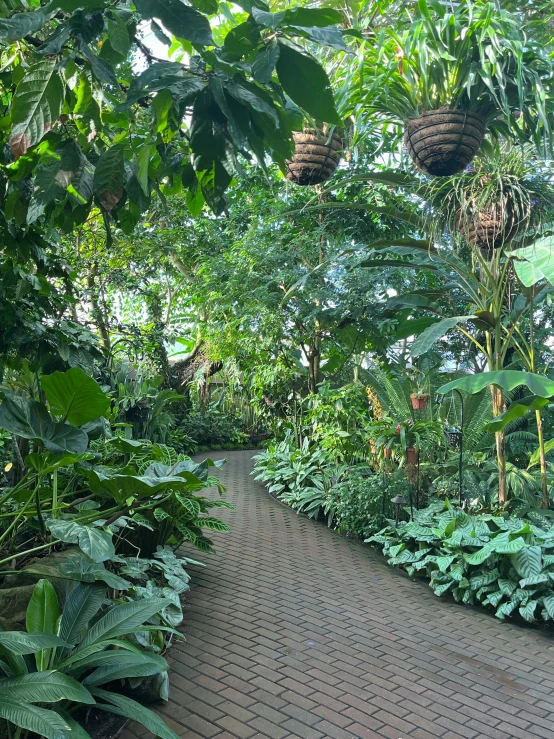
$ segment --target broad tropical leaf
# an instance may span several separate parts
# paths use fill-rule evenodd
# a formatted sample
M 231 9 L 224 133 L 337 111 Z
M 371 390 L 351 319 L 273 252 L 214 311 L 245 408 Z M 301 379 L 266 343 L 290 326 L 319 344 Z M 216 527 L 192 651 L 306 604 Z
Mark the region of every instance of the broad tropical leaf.
M 89 629 L 81 643 L 82 648 L 95 642 L 127 634 L 134 631 L 146 621 L 171 603 L 170 599 L 151 598 L 147 601 L 134 601 L 112 607 Z
M 56 592 L 51 582 L 45 579 L 40 579 L 35 587 L 26 611 L 26 627 L 28 632 L 33 632 L 51 634 L 56 634 L 59 615 L 59 606 Z M 37 670 L 41 671 L 46 669 L 51 652 L 50 650 L 42 650 L 35 654 L 35 658 Z
M 45 133 L 49 131 L 61 113 L 64 97 L 64 86 L 58 66 L 57 60 L 48 60 L 38 62 L 30 67 L 17 87 L 12 104 L 11 115 L 13 125 L 10 141 L 10 147 L 15 158 L 25 154 L 28 148 L 41 140 Z
M 76 643 L 87 624 L 99 610 L 103 602 L 106 590 L 105 586 L 98 583 L 79 583 L 69 594 L 64 607 L 59 629 L 60 637 L 71 644 Z
M 279 42 L 280 52 L 276 67 L 279 81 L 287 95 L 299 106 L 314 118 L 329 123 L 341 125 L 342 121 L 336 110 L 330 83 L 326 72 L 315 59 L 294 49 L 283 42 Z
M 109 410 L 110 400 L 93 378 L 89 377 L 80 367 L 74 367 L 65 372 L 55 372 L 50 375 L 44 375 L 41 379 L 41 384 L 52 413 L 59 416 L 63 416 L 63 421 L 67 421 L 76 426 L 81 426 L 94 420 L 103 415 Z
M 445 318 L 431 325 L 422 332 L 415 340 L 410 350 L 411 357 L 418 357 L 429 351 L 435 342 L 460 323 L 463 323 L 475 317 L 473 316 L 456 316 L 458 317 Z
M 41 650 L 56 647 L 68 647 L 69 643 L 56 635 L 39 633 L 34 634 L 30 633 L 14 631 L 0 631 L 0 646 L 3 646 L 15 655 L 22 655 L 35 653 Z
M 88 686 L 100 686 L 111 682 L 115 680 L 138 677 L 151 676 L 168 670 L 168 665 L 164 658 L 159 655 L 145 653 L 139 654 L 129 653 L 120 655 L 121 659 L 119 663 L 101 665 L 93 672 L 84 679 L 83 683 Z
M 0 679 L 0 695 L 4 698 L 30 703 L 51 703 L 63 700 L 68 700 L 87 704 L 91 704 L 95 702 L 86 687 L 71 677 L 63 673 L 55 671 L 46 671 L 30 673 L 19 677 Z
M 138 721 L 156 736 L 162 739 L 179 739 L 179 737 L 168 727 L 158 715 L 144 707 L 135 701 L 124 696 L 97 688 L 91 688 L 91 693 L 98 699 L 104 701 L 98 706 L 103 710 Z
M 496 432 L 502 430 L 513 421 L 524 416 L 530 411 L 539 409 L 549 404 L 550 399 L 545 397 L 540 397 L 535 395 L 525 397 L 512 402 L 505 412 L 484 426 L 484 430 L 492 432 Z
M 65 423 L 54 423 L 44 406 L 36 401 L 13 395 L 6 395 L 0 406 L 0 427 L 4 428 L 12 433 L 27 439 L 35 439 L 42 442 L 47 450 L 58 454 L 68 452 L 79 454 L 86 452 L 88 444 L 88 436 L 81 430 Z
M 69 726 L 59 714 L 54 711 L 27 704 L 11 699 L 2 697 L 0 701 L 0 718 L 1 718 L 22 729 L 32 732 L 40 737 L 46 737 L 46 739 L 69 739 Z
M 554 397 L 554 382 L 545 376 L 527 372 L 512 370 L 499 370 L 497 371 L 485 372 L 460 378 L 442 386 L 437 392 L 444 394 L 454 389 L 458 389 L 473 394 L 492 384 L 500 387 L 507 391 L 510 391 L 525 384 L 535 395 L 545 398 Z
M 54 536 L 64 542 L 78 544 L 81 550 L 96 563 L 102 562 L 112 559 L 115 555 L 115 549 L 112 540 L 112 534 L 97 527 L 90 525 L 82 525 L 72 521 L 57 519 L 52 519 L 47 522 L 47 526 Z

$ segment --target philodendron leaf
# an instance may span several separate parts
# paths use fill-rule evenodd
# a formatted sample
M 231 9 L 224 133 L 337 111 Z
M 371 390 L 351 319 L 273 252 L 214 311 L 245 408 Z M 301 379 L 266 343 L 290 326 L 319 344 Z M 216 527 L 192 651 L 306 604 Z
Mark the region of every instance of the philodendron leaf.
M 6 395 L 0 407 L 0 427 L 16 435 L 24 438 L 37 440 L 42 442 L 48 451 L 58 454 L 69 452 L 79 454 L 86 452 L 88 444 L 88 436 L 81 430 L 67 424 L 54 422 L 43 405 L 32 400 L 13 395 Z
M 28 148 L 41 140 L 45 133 L 49 131 L 61 113 L 64 97 L 64 85 L 56 60 L 49 59 L 38 62 L 30 67 L 17 87 L 13 100 L 11 110 L 11 117 L 13 125 L 10 140 L 10 148 L 15 158 L 25 154 Z
M 68 579 L 75 580 L 79 582 L 86 583 L 103 582 L 111 588 L 118 590 L 127 590 L 130 586 L 130 582 L 110 571 L 106 569 L 102 563 L 90 562 L 83 557 L 78 555 L 70 555 L 65 562 L 58 567 L 59 573 L 56 575 Z
M 417 337 L 412 346 L 410 352 L 412 357 L 418 357 L 429 351 L 435 342 L 446 334 L 450 330 L 454 328 L 459 324 L 471 320 L 475 316 L 469 316 L 460 316 L 445 318 L 431 325 L 427 328 Z
M 115 549 L 112 540 L 112 535 L 106 531 L 92 526 L 81 525 L 73 521 L 69 521 L 57 519 L 52 519 L 47 522 L 47 527 L 55 537 L 67 543 L 78 544 L 81 550 L 96 563 L 97 563 L 115 558 Z
M 554 396 L 554 381 L 542 375 L 514 370 L 498 370 L 489 372 L 480 373 L 463 377 L 448 383 L 440 387 L 437 392 L 441 394 L 447 393 L 454 389 L 458 389 L 471 394 L 475 394 L 491 384 L 508 391 L 523 385 L 527 386 L 534 394 L 543 398 L 549 398 Z
M 278 78 L 286 94 L 298 105 L 310 115 L 321 121 L 340 125 L 342 121 L 336 109 L 332 92 L 327 74 L 321 65 L 314 58 L 292 48 L 284 43 L 280 42 L 280 53 L 276 66 Z
M 524 416 L 531 410 L 537 410 L 549 404 L 550 399 L 534 395 L 535 396 L 527 396 L 511 403 L 506 411 L 492 421 L 486 424 L 483 428 L 485 431 L 494 432 L 500 431 L 513 421 Z
M 63 420 L 77 426 L 82 426 L 102 416 L 109 410 L 110 400 L 94 379 L 90 377 L 79 367 L 74 367 L 65 372 L 55 372 L 50 375 L 46 375 L 41 378 L 41 384 L 52 413 L 59 416 L 63 416 Z

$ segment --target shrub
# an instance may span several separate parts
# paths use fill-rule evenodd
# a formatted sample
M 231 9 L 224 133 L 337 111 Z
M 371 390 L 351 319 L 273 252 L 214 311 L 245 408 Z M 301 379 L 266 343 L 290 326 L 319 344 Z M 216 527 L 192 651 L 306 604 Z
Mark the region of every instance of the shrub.
M 554 619 L 554 527 L 542 516 L 536 516 L 537 524 L 529 520 L 491 515 L 470 515 L 446 502 L 433 502 L 428 508 L 415 513 L 413 521 L 390 525 L 367 540 L 380 546 L 389 564 L 401 566 L 411 575 L 421 574 L 430 578 L 430 586 L 438 597 L 449 591 L 457 602 L 482 605 L 495 609 L 496 616 L 501 619 L 517 613 L 528 622 Z
M 354 469 L 341 483 L 330 490 L 327 497 L 326 508 L 333 516 L 333 520 L 336 530 L 361 537 L 367 537 L 381 529 L 386 523 L 386 516 L 390 511 L 390 499 L 396 495 L 400 494 L 408 497 L 408 486 L 405 480 L 393 481 L 378 474 L 373 473 L 368 470 Z

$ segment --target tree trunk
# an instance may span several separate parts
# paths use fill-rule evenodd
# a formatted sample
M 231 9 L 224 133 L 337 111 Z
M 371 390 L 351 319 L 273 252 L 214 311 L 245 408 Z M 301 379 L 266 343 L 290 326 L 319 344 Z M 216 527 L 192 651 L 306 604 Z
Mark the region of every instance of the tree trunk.
M 111 348 L 111 344 L 109 330 L 109 325 L 107 317 L 104 313 L 100 300 L 99 289 L 96 283 L 96 279 L 98 276 L 98 268 L 95 264 L 87 277 L 87 286 L 92 307 L 92 318 L 98 328 L 104 348 L 109 352 Z
M 505 432 L 502 430 L 495 432 L 495 435 L 499 481 L 498 500 L 500 505 L 504 505 L 507 501 L 506 459 L 505 438 Z M 494 417 L 500 416 L 504 409 L 504 404 L 502 390 L 499 388 L 491 385 L 493 413 Z
M 540 410 L 536 410 L 536 421 L 538 434 L 539 448 L 542 498 L 542 506 L 545 510 L 549 508 L 549 498 L 547 477 L 546 464 L 544 438 L 542 416 Z

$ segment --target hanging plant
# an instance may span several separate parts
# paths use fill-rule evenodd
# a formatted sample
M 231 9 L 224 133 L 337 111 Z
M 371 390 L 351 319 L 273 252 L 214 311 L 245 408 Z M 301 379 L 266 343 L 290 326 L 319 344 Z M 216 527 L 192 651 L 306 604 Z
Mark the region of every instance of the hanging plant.
M 292 158 L 286 161 L 287 170 L 286 175 L 287 179 L 301 186 L 306 186 L 319 184 L 329 179 L 335 172 L 339 164 L 343 147 L 343 142 L 341 137 L 335 129 L 332 133 L 326 128 L 307 128 L 300 132 L 293 132 L 295 151 Z
M 522 238 L 527 232 L 539 230 L 541 222 L 550 221 L 554 199 L 554 187 L 551 168 L 537 160 L 531 144 L 523 147 L 504 144 L 494 151 L 494 156 L 480 155 L 468 171 L 450 178 L 433 181 L 426 186 L 423 196 L 433 207 L 433 228 L 458 232 L 473 247 L 477 248 L 487 258 L 491 258 L 494 252 Z
M 538 143 L 546 139 L 550 133 L 548 117 L 553 84 L 552 63 L 544 49 L 527 39 L 519 17 L 489 1 L 472 3 L 465 0 L 453 6 L 420 1 L 413 21 L 400 25 L 401 33 L 386 29 L 378 35 L 374 46 L 368 46 L 363 69 L 366 106 L 385 119 L 385 126 L 389 126 L 391 114 L 403 125 L 406 148 L 415 165 L 432 176 L 450 176 L 465 169 L 479 150 L 488 131 L 495 137 L 532 138 Z

